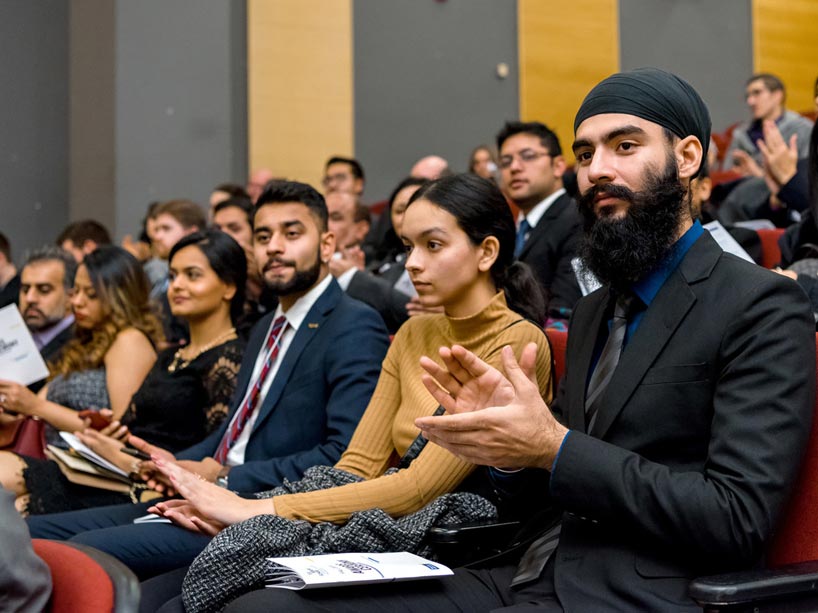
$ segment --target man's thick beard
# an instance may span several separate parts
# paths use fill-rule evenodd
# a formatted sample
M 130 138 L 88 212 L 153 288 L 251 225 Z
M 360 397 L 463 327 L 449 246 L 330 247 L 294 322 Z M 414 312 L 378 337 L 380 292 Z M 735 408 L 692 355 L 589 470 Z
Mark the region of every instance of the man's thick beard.
M 682 218 L 688 209 L 685 187 L 679 182 L 677 165 L 672 157 L 668 157 L 664 171 L 661 175 L 653 166 L 645 171 L 644 190 L 635 192 L 621 185 L 610 184 L 592 187 L 580 197 L 578 203 L 584 226 L 584 239 L 580 253 L 583 266 L 595 275 L 598 280 L 620 292 L 625 291 L 655 268 L 676 241 Z M 594 199 L 601 192 L 630 203 L 623 218 L 614 218 L 607 216 L 597 217 L 594 211 Z
M 304 293 L 311 288 L 315 284 L 319 277 L 321 272 L 321 265 L 320 252 L 318 252 L 313 265 L 306 269 L 300 270 L 296 268 L 295 272 L 292 278 L 286 282 L 276 281 L 269 281 L 265 278 L 264 280 L 265 284 L 270 291 L 277 296 L 286 296 L 296 294 Z M 294 265 L 294 262 L 284 262 L 288 265 Z

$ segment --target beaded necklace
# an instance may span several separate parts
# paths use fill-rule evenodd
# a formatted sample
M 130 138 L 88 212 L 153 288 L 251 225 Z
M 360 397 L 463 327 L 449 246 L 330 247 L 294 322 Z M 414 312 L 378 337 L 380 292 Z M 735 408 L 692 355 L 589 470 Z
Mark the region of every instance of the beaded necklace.
M 181 347 L 176 351 L 172 360 L 167 368 L 167 372 L 174 373 L 176 370 L 185 368 L 203 353 L 223 343 L 236 337 L 236 329 L 232 327 L 209 343 L 200 348 L 194 355 L 189 358 L 184 358 L 183 353 L 185 347 Z

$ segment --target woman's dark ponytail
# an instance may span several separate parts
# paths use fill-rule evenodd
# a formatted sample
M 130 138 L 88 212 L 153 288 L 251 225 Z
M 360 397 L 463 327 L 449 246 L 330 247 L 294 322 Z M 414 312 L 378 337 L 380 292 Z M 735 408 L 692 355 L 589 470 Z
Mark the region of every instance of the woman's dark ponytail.
M 505 275 L 505 281 L 502 287 L 504 291 L 509 308 L 540 326 L 544 325 L 546 318 L 546 299 L 542 287 L 527 264 L 520 261 L 515 261 L 508 268 Z

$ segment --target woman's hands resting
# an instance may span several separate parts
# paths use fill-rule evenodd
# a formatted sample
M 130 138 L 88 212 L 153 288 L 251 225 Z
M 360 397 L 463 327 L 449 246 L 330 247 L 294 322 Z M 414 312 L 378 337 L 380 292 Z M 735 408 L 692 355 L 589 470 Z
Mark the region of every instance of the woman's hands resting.
M 159 457 L 152 457 L 153 464 L 170 480 L 173 488 L 187 500 L 175 500 L 163 502 L 151 507 L 149 511 L 166 517 L 175 523 L 192 531 L 213 535 L 217 533 L 226 526 L 243 521 L 257 515 L 266 514 L 275 514 L 273 499 L 247 499 L 207 481 L 177 465 Z

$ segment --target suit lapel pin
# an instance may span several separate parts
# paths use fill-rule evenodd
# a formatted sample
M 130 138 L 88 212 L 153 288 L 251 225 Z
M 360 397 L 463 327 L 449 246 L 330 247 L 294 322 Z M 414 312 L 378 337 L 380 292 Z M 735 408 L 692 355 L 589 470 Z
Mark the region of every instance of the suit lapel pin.
M 317 323 L 308 323 L 308 328 L 313 329 L 317 329 L 319 326 L 319 324 Z

